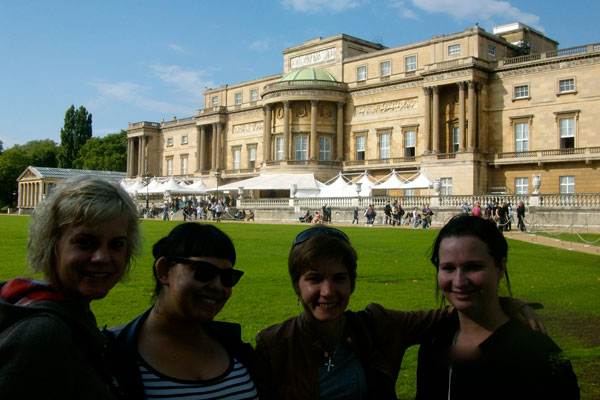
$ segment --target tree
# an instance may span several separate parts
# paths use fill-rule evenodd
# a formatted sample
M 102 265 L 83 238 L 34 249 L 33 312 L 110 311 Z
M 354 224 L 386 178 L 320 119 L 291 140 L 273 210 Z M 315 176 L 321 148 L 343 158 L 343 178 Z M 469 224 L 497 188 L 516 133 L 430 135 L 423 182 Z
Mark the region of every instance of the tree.
M 61 168 L 73 168 L 73 160 L 77 159 L 80 150 L 87 140 L 92 137 L 92 116 L 82 105 L 76 111 L 73 104 L 65 113 L 64 125 L 61 131 L 61 142 L 58 155 L 58 166 Z
M 29 165 L 40 167 L 57 167 L 58 163 L 57 158 L 59 149 L 57 145 L 53 140 L 47 139 L 43 140 L 36 140 L 28 142 L 20 147 L 27 155 L 29 159 Z
M 12 194 L 17 192 L 17 178 L 29 165 L 29 158 L 23 149 L 18 146 L 13 146 L 15 147 L 5 150 L 0 156 L 0 206 L 10 205 L 11 206 L 16 205 L 16 196 Z
M 81 147 L 78 158 L 73 162 L 73 166 L 80 169 L 97 170 L 126 172 L 127 152 L 127 132 L 123 130 L 119 133 L 109 134 L 102 138 L 91 138 Z

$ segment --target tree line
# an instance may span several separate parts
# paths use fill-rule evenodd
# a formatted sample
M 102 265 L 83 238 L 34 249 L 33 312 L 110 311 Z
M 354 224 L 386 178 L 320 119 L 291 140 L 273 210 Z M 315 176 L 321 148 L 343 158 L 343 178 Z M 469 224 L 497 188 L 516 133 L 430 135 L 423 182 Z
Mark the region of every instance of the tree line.
M 65 113 L 64 125 L 61 129 L 61 144 L 49 139 L 30 141 L 22 145 L 16 145 L 4 150 L 2 141 L 0 141 L 0 207 L 11 206 L 16 206 L 17 198 L 17 178 L 28 166 L 43 167 L 51 167 L 126 172 L 127 148 L 127 133 L 123 129 L 118 133 L 109 134 L 101 138 L 92 136 L 92 115 L 82 106 L 76 109 L 73 104 Z

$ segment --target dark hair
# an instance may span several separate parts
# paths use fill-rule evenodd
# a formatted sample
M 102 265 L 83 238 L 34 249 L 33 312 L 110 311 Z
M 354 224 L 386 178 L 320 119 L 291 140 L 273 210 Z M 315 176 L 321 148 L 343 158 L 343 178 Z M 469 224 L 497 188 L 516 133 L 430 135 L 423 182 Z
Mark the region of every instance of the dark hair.
M 212 225 L 190 222 L 181 224 L 172 229 L 168 236 L 162 238 L 153 245 L 152 251 L 155 261 L 162 257 L 169 259 L 173 257 L 213 257 L 225 259 L 231 262 L 232 266 L 236 263 L 236 254 L 234 246 L 230 238 L 222 231 Z M 155 288 L 154 297 L 158 296 L 162 288 L 162 285 L 157 276 L 155 267 L 153 270 L 155 281 Z
M 450 219 L 440 231 L 434 242 L 430 259 L 434 266 L 439 270 L 439 250 L 442 240 L 449 237 L 473 236 L 479 239 L 486 245 L 488 252 L 495 262 L 496 266 L 500 267 L 503 259 L 507 261 L 508 245 L 506 240 L 494 221 L 476 216 L 463 215 L 459 215 Z M 510 285 L 508 272 L 505 268 L 504 274 L 506 278 L 507 288 L 510 295 Z M 435 287 L 439 290 L 439 287 Z
M 346 268 L 349 275 L 351 286 L 351 292 L 355 289 L 357 262 L 358 256 L 351 244 L 339 238 L 330 235 L 323 231 L 318 231 L 314 235 L 304 242 L 292 247 L 288 259 L 288 268 L 292 283 L 295 289 L 302 274 L 312 267 L 312 262 L 318 258 L 322 257 L 330 260 L 339 262 Z

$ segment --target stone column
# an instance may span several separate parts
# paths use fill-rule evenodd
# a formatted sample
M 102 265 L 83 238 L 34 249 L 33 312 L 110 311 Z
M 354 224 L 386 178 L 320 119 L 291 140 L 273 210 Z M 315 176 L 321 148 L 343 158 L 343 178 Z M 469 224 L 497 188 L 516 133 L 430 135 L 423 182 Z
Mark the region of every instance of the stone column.
M 290 143 L 290 120 L 289 116 L 290 112 L 290 100 L 284 100 L 284 122 L 283 133 L 284 141 L 283 145 L 284 145 L 283 159 L 288 161 L 290 153 L 289 147 Z
M 318 160 L 318 154 L 317 131 L 317 110 L 318 100 L 311 100 L 311 110 L 310 141 L 310 151 L 309 160 Z
M 272 104 L 267 104 L 263 109 L 264 114 L 263 131 L 263 162 L 269 161 L 271 158 L 271 136 L 272 114 Z
M 433 118 L 432 125 L 433 123 L 432 132 L 432 149 L 433 153 L 439 153 L 439 140 L 440 132 L 439 134 L 440 122 L 440 118 L 439 95 L 439 86 L 433 86 L 433 106 L 432 104 L 433 111 Z
M 342 161 L 344 157 L 343 156 L 343 150 L 344 128 L 344 117 L 343 113 L 344 109 L 344 102 L 337 102 L 337 121 L 336 130 L 337 142 L 336 155 L 337 160 Z
M 18 192 L 17 202 L 17 207 L 20 208 L 22 204 L 22 194 L 23 192 L 22 187 L 22 183 L 20 183 L 19 182 L 18 187 L 17 194 Z
M 216 154 L 217 152 L 216 159 L 216 168 L 221 170 L 222 166 L 222 156 L 223 158 L 222 149 L 222 129 L 222 125 L 219 121 L 219 123 L 216 123 L 217 133 L 217 145 Z
M 130 178 L 133 174 L 133 153 L 134 149 L 133 144 L 133 139 L 128 137 L 127 142 L 128 146 L 127 151 L 127 171 L 126 176 Z
M 216 123 L 212 123 L 212 152 L 211 169 L 214 169 L 213 170 L 217 168 L 216 159 L 217 161 L 217 128 Z
M 468 128 L 468 150 L 473 150 L 475 145 L 475 130 L 477 122 L 476 113 L 476 102 L 475 87 L 477 83 L 474 81 L 468 81 L 468 111 L 469 115 Z
M 459 92 L 459 127 L 458 125 L 459 133 L 459 151 L 465 151 L 465 123 L 466 119 L 465 112 L 465 82 L 458 82 Z
M 427 154 L 430 152 L 431 126 L 431 87 L 424 87 L 424 105 L 423 103 L 424 111 L 424 116 L 423 139 L 424 137 L 423 145 L 424 149 L 422 154 Z
M 483 104 L 483 99 L 481 94 L 483 89 L 483 83 L 478 81 L 476 92 L 477 100 L 476 104 L 477 110 L 477 123 L 474 144 L 473 148 L 481 148 L 481 143 L 483 131 L 483 119 L 482 115 L 483 107 L 482 102 Z

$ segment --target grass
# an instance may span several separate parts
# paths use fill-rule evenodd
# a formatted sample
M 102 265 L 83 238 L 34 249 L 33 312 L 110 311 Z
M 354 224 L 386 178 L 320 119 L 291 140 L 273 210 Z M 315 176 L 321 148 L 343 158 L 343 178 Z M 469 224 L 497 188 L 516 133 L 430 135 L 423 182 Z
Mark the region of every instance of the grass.
M 600 305 L 597 300 L 600 283 L 600 257 L 509 240 L 509 259 L 508 263 L 513 295 L 524 300 L 541 302 L 546 307 L 539 312 L 549 329 L 551 336 L 572 360 L 582 392 L 582 399 L 600 398 L 600 388 L 597 378 L 600 374 Z M 223 223 L 218 226 L 231 237 L 236 247 L 238 258 L 236 267 L 246 272 L 218 319 L 242 323 L 244 340 L 254 343 L 254 338 L 258 330 L 298 314 L 301 310 L 291 287 L 287 271 L 287 254 L 293 238 L 305 225 L 271 225 L 236 223 Z M 408 310 L 436 308 L 437 302 L 435 298 L 434 270 L 427 260 L 427 254 L 437 230 L 384 229 L 346 226 L 344 230 L 349 236 L 359 255 L 359 266 L 356 290 L 351 299 L 349 309 L 360 310 L 373 301 L 390 308 Z M 116 286 L 106 298 L 91 304 L 100 324 L 112 326 L 127 322 L 151 306 L 152 281 L 151 264 L 151 245 L 171 230 L 178 222 L 143 221 L 144 249 L 127 282 Z M 27 274 L 25 261 L 28 217 L 0 216 L 0 250 L 5 262 L 0 272 L 0 280 Z M 415 393 L 417 348 L 413 347 L 406 353 L 396 389 L 400 398 L 414 398 Z
M 556 234 L 544 232 L 537 232 L 536 235 L 543 236 L 567 242 L 580 243 L 586 245 L 596 246 L 600 246 L 600 233 L 584 233 L 574 234 L 563 232 L 565 233 L 558 233 Z

